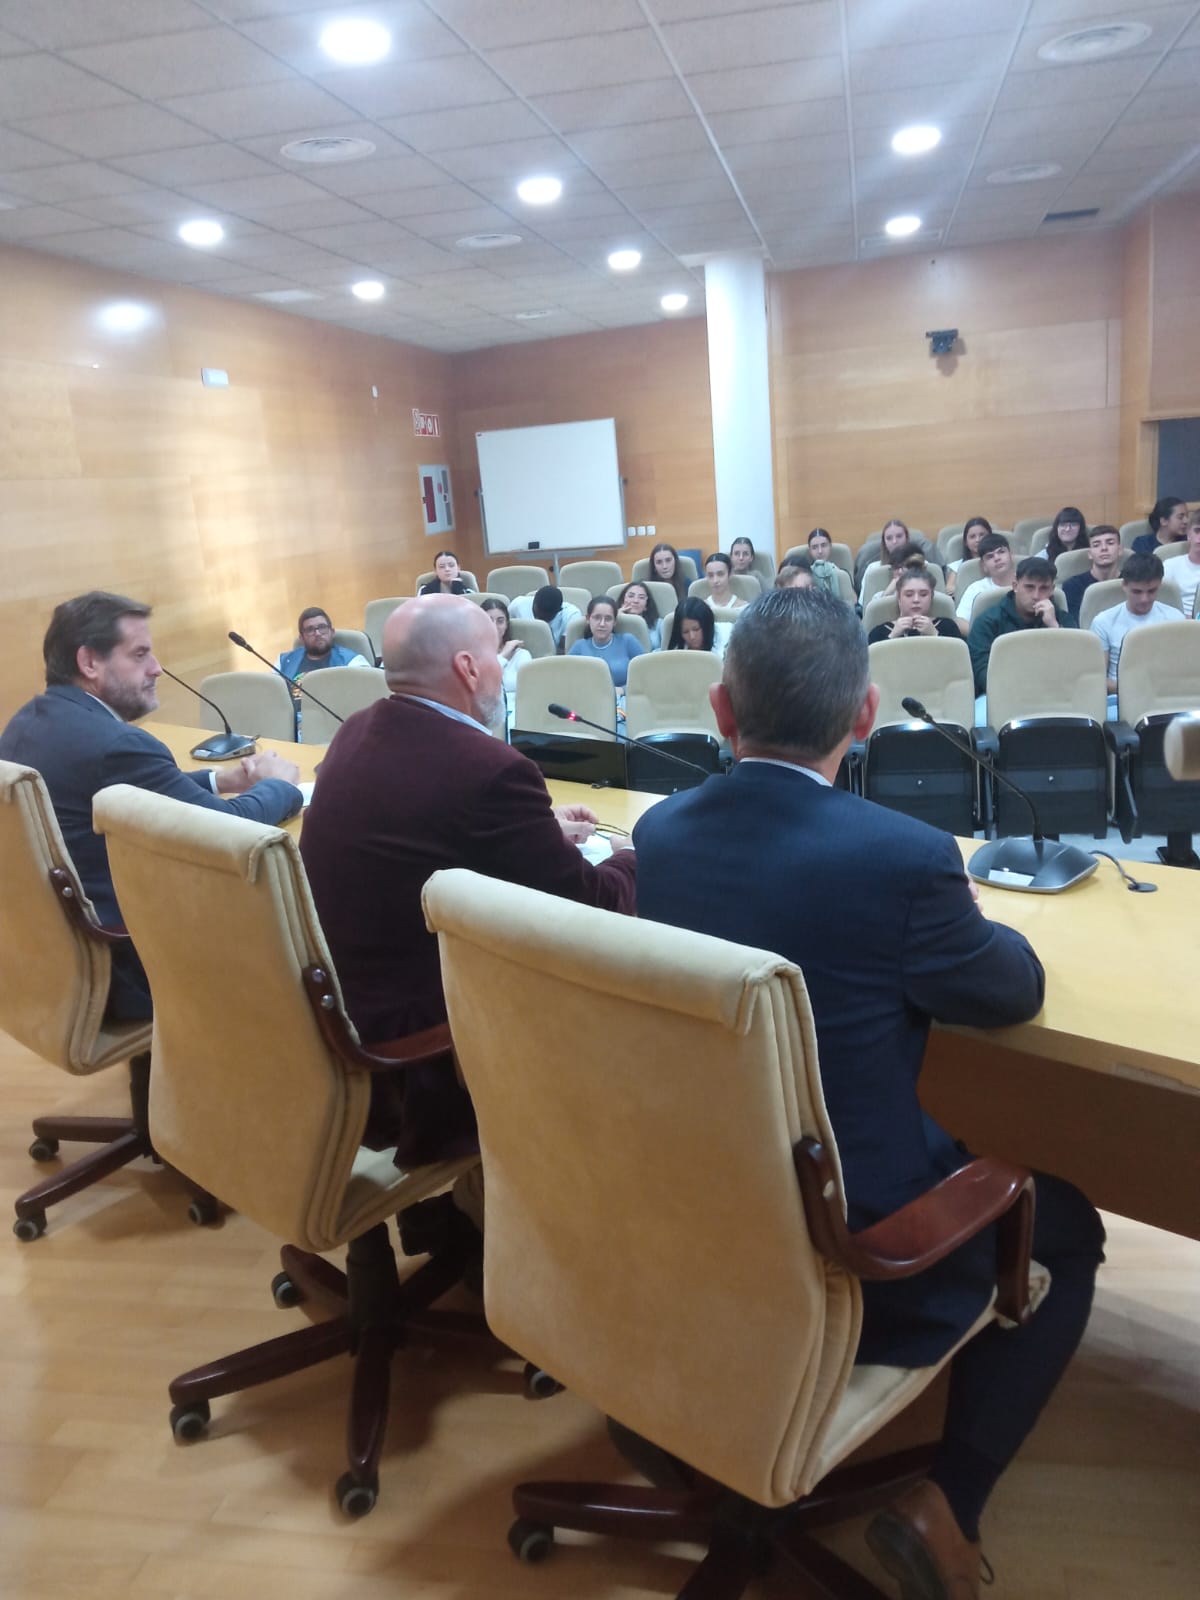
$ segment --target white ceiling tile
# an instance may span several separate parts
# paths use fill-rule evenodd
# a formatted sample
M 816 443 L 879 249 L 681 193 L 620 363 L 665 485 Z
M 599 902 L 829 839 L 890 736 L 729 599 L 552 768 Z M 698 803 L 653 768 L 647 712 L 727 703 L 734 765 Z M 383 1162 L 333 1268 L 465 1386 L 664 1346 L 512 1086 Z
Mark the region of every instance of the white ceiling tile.
M 1115 16 L 1123 19 L 1131 8 L 1128 0 L 1032 0 L 1028 22 L 1029 28 L 1052 28 L 1062 32 L 1088 25 L 1109 21 Z
M 720 204 L 729 200 L 733 192 L 727 179 L 723 177 L 716 181 L 700 181 L 692 183 L 671 183 L 629 187 L 622 190 L 620 197 L 631 210 L 639 213 L 643 208 L 650 209 L 697 204 Z
M 188 32 L 134 39 L 67 52 L 66 60 L 143 98 L 154 99 L 252 85 L 278 80 L 288 75 L 287 67 L 246 39 L 225 28 L 215 26 Z
M 17 241 L 91 229 L 95 226 L 90 220 L 63 210 L 48 206 L 29 205 L 11 209 L 0 210 L 0 240 Z
M 98 223 L 114 226 L 132 226 L 156 219 L 174 219 L 175 226 L 195 215 L 196 207 L 177 195 L 151 189 L 135 193 L 77 200 L 70 205 L 73 211 Z
M 1148 153 L 1156 149 L 1177 148 L 1180 142 L 1200 143 L 1200 100 L 1191 115 L 1155 121 L 1146 120 L 1123 121 L 1106 136 L 1102 148 L 1145 149 Z
M 1075 147 L 1081 144 L 1090 146 L 1112 123 L 1117 109 L 1111 100 L 1073 105 L 1069 113 L 1049 103 L 1020 110 L 998 110 L 992 117 L 987 130 L 987 142 L 1014 142 L 1036 148 L 1039 140 Z
M 237 214 L 250 215 L 267 208 L 322 200 L 324 192 L 304 178 L 290 173 L 276 172 L 264 175 L 207 183 L 192 184 L 188 192 L 208 205 Z
M 276 170 L 266 162 L 235 145 L 212 141 L 187 148 L 114 158 L 113 165 L 123 171 L 153 183 L 187 192 L 193 184 L 268 174 Z M 198 130 L 197 137 L 204 137 Z
M 798 101 L 825 100 L 841 96 L 844 91 L 841 61 L 831 57 L 696 74 L 689 78 L 689 86 L 705 114 L 758 108 L 766 105 L 792 104 Z
M 28 40 L 18 38 L 12 34 L 0 29 L 0 57 L 11 55 L 21 55 L 30 53 L 32 47 Z
M 127 104 L 131 99 L 123 90 L 95 78 L 66 62 L 47 54 L 0 58 L 0 113 L 9 123 L 59 112 L 82 112 L 92 108 Z
M 519 100 L 511 98 L 477 106 L 430 110 L 387 119 L 384 125 L 397 138 L 413 149 L 423 153 L 439 152 L 546 135 L 548 130 L 543 120 Z
M 1197 91 L 1200 87 L 1200 75 L 1196 86 L 1190 88 L 1157 89 L 1154 81 L 1129 102 L 1122 116 L 1122 124 L 1138 121 L 1172 121 L 1177 118 L 1193 115 L 1197 106 Z M 1200 60 L 1197 64 L 1200 73 Z
M 647 0 L 648 7 L 659 22 L 664 24 L 680 22 L 703 18 L 719 18 L 762 9 L 765 0 Z
M 328 191 L 353 199 L 371 195 L 391 193 L 400 189 L 432 187 L 445 184 L 448 178 L 442 169 L 417 155 L 388 156 L 377 154 L 360 161 L 303 167 L 280 161 L 280 166 L 290 171 L 303 171 L 309 179 Z
M 435 159 L 446 172 L 465 182 L 488 178 L 505 180 L 512 193 L 521 179 L 532 174 L 557 176 L 568 187 L 573 177 L 583 172 L 580 164 L 561 141 L 549 134 L 540 138 L 502 142 L 478 147 L 439 152 Z
M 830 176 L 836 179 L 849 165 L 849 142 L 845 133 L 833 133 L 800 139 L 785 139 L 726 147 L 723 153 L 736 179 L 753 170 L 766 169 L 785 172 L 795 165 L 815 164 L 831 169 Z
M 846 101 L 840 97 L 779 105 L 771 105 L 713 114 L 708 119 L 712 132 L 722 146 L 753 143 L 782 138 L 799 138 L 819 134 L 842 132 L 847 128 Z
M 650 154 L 635 160 L 613 160 L 596 165 L 597 174 L 607 186 L 617 191 L 667 183 L 690 184 L 698 183 L 726 186 L 728 181 L 723 165 L 710 148 L 705 150 L 670 154 Z M 749 147 L 756 150 L 771 148 L 765 145 Z
M 481 59 L 465 54 L 417 62 L 390 60 L 376 66 L 320 74 L 316 81 L 358 114 L 378 120 L 452 107 L 461 107 L 507 99 L 510 91 Z
M 665 41 L 680 70 L 686 75 L 824 56 L 840 56 L 842 47 L 839 7 L 834 0 L 808 0 L 804 3 L 783 5 L 723 17 L 683 22 L 664 27 Z
M 371 213 L 349 201 L 323 191 L 317 190 L 315 198 L 305 201 L 298 201 L 280 206 L 240 206 L 240 214 L 253 218 L 277 232 L 292 233 L 305 229 L 349 225 L 372 220 Z
M 22 124 L 25 130 L 87 158 L 105 159 L 196 145 L 200 132 L 191 124 L 151 104 L 133 103 L 32 118 Z
M 943 119 L 936 123 L 942 134 L 941 142 L 931 152 L 915 157 L 896 156 L 891 150 L 891 140 L 895 125 L 860 126 L 856 118 L 854 134 L 855 152 L 861 158 L 890 157 L 901 170 L 912 165 L 930 169 L 948 157 L 957 161 L 970 154 L 977 144 L 985 126 L 985 117 L 982 111 L 976 115 Z
M 1190 147 L 1187 143 L 1182 143 L 1178 146 L 1164 150 L 1124 149 L 1103 147 L 1090 157 L 1081 169 L 1081 174 L 1100 173 L 1119 173 L 1136 174 L 1138 182 L 1162 172 L 1176 159 L 1186 154 Z
M 6 173 L 3 184 L 7 191 L 47 204 L 69 203 L 85 199 L 130 193 L 149 187 L 140 180 L 98 163 L 78 162 L 72 164 Z
M 1070 66 L 1048 67 L 1039 72 L 1014 72 L 1007 77 L 997 98 L 997 110 L 1023 111 L 1035 108 L 1059 108 L 1064 117 L 1072 115 L 1066 108 L 1107 106 L 1113 116 L 1120 110 L 1120 97 L 1130 94 L 1139 88 L 1146 74 L 1147 66 L 1142 58 L 1121 56 L 1111 60 Z
M 620 126 L 579 132 L 571 136 L 570 146 L 589 165 L 598 166 L 608 162 L 674 154 L 682 152 L 709 152 L 711 145 L 703 124 L 696 116 L 662 120 L 654 123 L 649 131 L 643 127 Z
M 43 48 L 57 50 L 198 27 L 212 21 L 209 13 L 193 0 L 121 0 L 116 4 L 95 0 L 0 0 L 0 25 Z
M 1200 86 L 1200 49 L 1190 48 L 1173 53 L 1159 65 L 1150 81 L 1150 92 L 1170 88 L 1188 88 L 1194 91 Z M 1195 38 L 1194 43 L 1200 47 L 1200 38 Z
M 0 175 L 30 168 L 62 165 L 68 158 L 68 153 L 46 142 L 34 139 L 16 130 L 0 127 Z
M 513 218 L 498 208 L 484 204 L 466 208 L 405 216 L 403 226 L 417 236 L 431 240 L 452 243 L 459 238 L 477 233 L 513 231 Z
M 639 82 L 671 77 L 671 69 L 653 33 L 647 28 L 634 28 L 614 34 L 605 34 L 573 40 L 524 45 L 492 51 L 489 58 L 496 71 L 520 94 L 531 96 Z
M 244 87 L 170 98 L 164 102 L 167 109 L 226 139 L 240 139 L 275 133 L 301 135 L 316 133 L 347 118 L 347 107 L 311 83 L 293 79 L 252 87 Z
M 888 137 L 900 127 L 913 122 L 931 122 L 940 127 L 950 125 L 961 118 L 970 119 L 987 113 L 988 97 L 973 80 L 918 88 L 890 88 L 868 93 L 858 92 L 853 96 L 853 118 L 855 130 L 886 129 Z
M 561 134 L 568 135 L 589 129 L 642 124 L 692 115 L 693 108 L 682 85 L 673 78 L 603 88 L 552 93 L 532 97 L 532 103 Z
M 846 0 L 847 28 L 851 50 L 860 50 L 944 39 L 977 34 L 983 20 L 989 30 L 1011 29 L 1014 36 L 1026 9 L 1027 0 L 987 0 L 984 8 L 967 0 L 922 0 L 916 5 L 897 5 L 895 0 Z
M 851 90 L 856 94 L 947 84 L 959 86 L 969 79 L 976 85 L 976 95 L 980 92 L 979 86 L 999 83 L 1008 36 L 994 32 L 935 41 L 853 52 L 850 61 Z
M 1178 4 L 1149 6 L 1130 4 L 1121 7 L 1119 21 L 1144 24 L 1151 29 L 1149 37 L 1115 59 L 1127 62 L 1140 62 L 1143 71 L 1149 70 L 1153 58 L 1163 52 L 1194 13 L 1194 6 L 1190 0 Z M 1041 60 L 1037 54 L 1038 48 L 1059 36 L 1064 30 L 1059 24 L 1047 26 L 1030 26 L 1024 30 L 1012 62 L 1012 71 L 1048 71 L 1059 70 Z
M 402 225 L 378 218 L 370 219 L 346 226 L 330 226 L 296 230 L 295 237 L 310 244 L 343 252 L 372 249 L 381 245 L 394 246 L 412 243 L 414 238 Z
M 644 23 L 644 15 L 635 0 L 566 0 L 506 0 L 499 6 L 495 0 L 431 0 L 434 9 L 453 27 L 461 32 L 473 48 L 485 51 L 505 46 L 568 38 L 635 27 Z
M 361 195 L 357 197 L 363 207 L 384 218 L 401 220 L 408 215 L 423 215 L 435 210 L 452 210 L 464 208 L 478 201 L 478 196 L 466 186 L 454 183 L 444 183 L 436 185 L 421 185 Z

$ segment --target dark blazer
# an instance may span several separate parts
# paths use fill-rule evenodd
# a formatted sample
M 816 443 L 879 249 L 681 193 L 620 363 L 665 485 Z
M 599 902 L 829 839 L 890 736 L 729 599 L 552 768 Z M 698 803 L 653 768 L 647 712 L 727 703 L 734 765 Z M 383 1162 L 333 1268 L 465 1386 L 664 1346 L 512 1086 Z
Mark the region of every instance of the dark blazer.
M 931 1019 L 986 1028 L 1030 1019 L 1041 1007 L 1045 974 L 1023 936 L 982 916 L 971 897 L 956 843 L 938 830 L 777 765 L 742 763 L 732 773 L 666 799 L 643 816 L 636 827 L 639 915 L 781 953 L 803 970 L 814 1013 L 825 1099 L 839 1149 L 852 1228 L 867 1226 L 917 1196 L 964 1163 L 963 1149 L 919 1107 L 917 1085 Z M 864 1325 L 858 1360 L 926 1364 L 945 1352 L 980 1311 L 994 1281 L 994 1251 L 988 1236 L 918 1278 L 888 1285 L 864 1284 Z
M 446 1020 L 436 939 L 426 928 L 420 901 L 422 887 L 434 870 L 458 866 L 610 910 L 634 911 L 634 858 L 627 850 L 596 868 L 561 834 L 541 772 L 531 761 L 474 724 L 467 725 L 411 698 L 396 695 L 350 717 L 330 745 L 306 820 L 300 848 L 350 1016 L 364 1040 L 383 1043 Z M 405 1160 L 421 1160 L 458 1147 L 475 1129 L 469 1101 L 447 1068 L 403 1073 L 403 1101 L 389 1108 L 398 1121 L 389 1139 L 382 1135 L 390 1079 L 375 1079 L 373 1128 L 380 1143 L 398 1137 Z
M 120 783 L 134 784 L 191 804 L 231 812 L 260 822 L 276 823 L 299 811 L 303 800 L 299 789 L 279 779 L 265 779 L 243 794 L 226 798 L 211 792 L 208 769 L 184 773 L 166 747 L 145 729 L 118 719 L 100 701 L 74 685 L 54 685 L 19 709 L 0 737 L 0 758 L 34 767 L 44 779 L 68 850 L 101 923 L 117 926 L 121 919 L 108 864 L 105 839 L 92 830 L 92 800 L 99 790 Z M 110 1011 L 119 1016 L 149 1016 L 147 981 L 132 949 L 115 959 Z

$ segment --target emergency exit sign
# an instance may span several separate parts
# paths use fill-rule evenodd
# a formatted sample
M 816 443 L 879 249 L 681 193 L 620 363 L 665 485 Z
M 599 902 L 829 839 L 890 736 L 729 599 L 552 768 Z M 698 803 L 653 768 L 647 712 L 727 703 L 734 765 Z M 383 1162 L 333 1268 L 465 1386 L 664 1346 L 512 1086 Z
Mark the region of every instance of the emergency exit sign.
M 413 408 L 412 415 L 414 436 L 421 438 L 440 437 L 440 424 L 438 415 Z

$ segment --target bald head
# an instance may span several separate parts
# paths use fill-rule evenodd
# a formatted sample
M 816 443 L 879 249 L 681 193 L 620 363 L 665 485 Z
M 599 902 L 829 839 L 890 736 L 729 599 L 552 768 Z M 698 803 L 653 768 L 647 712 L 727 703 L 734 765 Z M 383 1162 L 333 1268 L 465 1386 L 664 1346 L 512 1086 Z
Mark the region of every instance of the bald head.
M 408 600 L 388 617 L 382 635 L 382 662 L 391 692 L 421 696 L 464 712 L 489 727 L 498 714 L 501 677 L 497 656 L 497 638 L 494 623 L 474 602 L 462 597 L 436 594 Z

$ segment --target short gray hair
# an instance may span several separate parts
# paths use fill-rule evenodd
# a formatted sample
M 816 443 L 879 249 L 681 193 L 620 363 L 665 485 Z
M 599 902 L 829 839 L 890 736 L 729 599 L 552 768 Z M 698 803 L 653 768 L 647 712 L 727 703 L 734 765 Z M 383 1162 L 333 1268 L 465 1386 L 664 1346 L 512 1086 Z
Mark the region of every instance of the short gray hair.
M 802 764 L 825 758 L 850 733 L 870 686 L 867 639 L 853 609 L 821 588 L 769 590 L 744 611 L 734 626 L 726 652 L 723 677 L 741 742 L 749 747 L 789 752 Z

